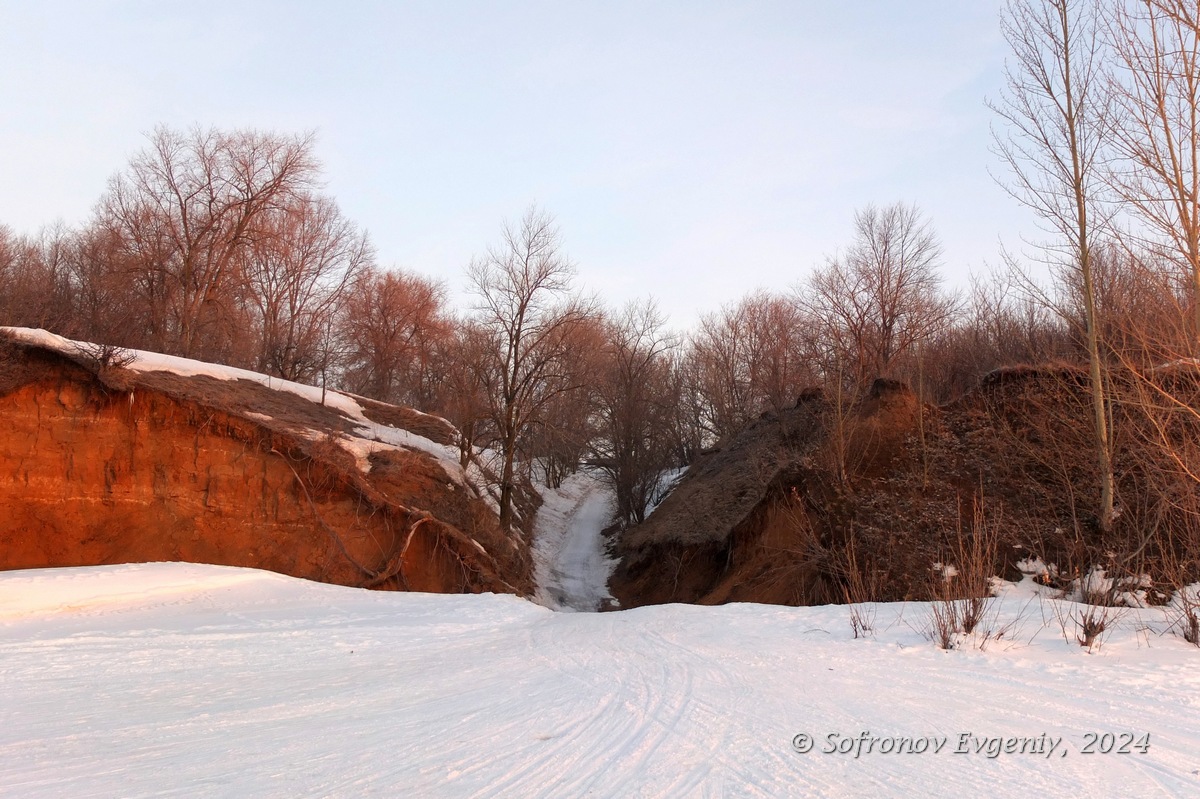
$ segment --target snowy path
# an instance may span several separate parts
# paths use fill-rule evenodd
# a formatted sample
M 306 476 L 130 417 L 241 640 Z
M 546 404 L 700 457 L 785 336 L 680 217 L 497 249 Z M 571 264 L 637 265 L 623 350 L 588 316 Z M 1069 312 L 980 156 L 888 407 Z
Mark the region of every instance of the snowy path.
M 538 588 L 538 600 L 546 606 L 558 610 L 597 611 L 604 601 L 613 599 L 607 589 L 607 582 L 615 564 L 606 555 L 602 531 L 611 521 L 613 502 L 611 491 L 591 474 L 581 472 L 569 477 L 558 491 L 546 491 L 543 495 L 544 503 L 538 514 L 535 529 L 535 578 Z
M 1117 796 L 1200 796 L 1200 675 L 1197 649 L 1153 631 L 1162 627 L 1158 611 L 1129 615 L 1098 655 L 1064 643 L 1048 606 L 1005 600 L 1003 613 L 1023 620 L 1013 646 L 943 653 L 921 637 L 922 605 L 883 606 L 876 639 L 852 640 L 844 607 L 666 606 L 603 614 L 559 614 L 510 596 L 446 596 L 369 592 L 322 585 L 249 570 L 172 564 L 0 573 L 0 796 L 165 796 L 675 797 L 680 796 Z M 829 736 L 945 737 L 943 752 L 827 754 Z M 1052 754 L 955 752 L 965 735 L 1064 738 Z M 1147 753 L 1083 755 L 1087 733 L 1150 733 Z M 801 732 L 816 738 L 813 752 L 794 752 L 792 739 Z

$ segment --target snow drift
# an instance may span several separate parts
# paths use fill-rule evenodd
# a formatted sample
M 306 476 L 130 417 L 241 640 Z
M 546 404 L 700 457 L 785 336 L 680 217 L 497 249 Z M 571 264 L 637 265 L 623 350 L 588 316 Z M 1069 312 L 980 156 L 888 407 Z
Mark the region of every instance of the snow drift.
M 1129 610 L 1094 655 L 1063 639 L 1053 619 L 1058 602 L 1017 592 L 997 602 L 997 618 L 1012 634 L 984 650 L 941 651 L 921 633 L 928 607 L 918 603 L 879 606 L 874 637 L 853 640 L 845 607 L 787 608 L 738 603 L 712 609 L 674 604 L 606 614 L 555 613 L 511 596 L 445 596 L 363 591 L 296 580 L 258 571 L 178 563 L 0 573 L 0 655 L 5 683 L 0 708 L 0 794 L 30 798 L 66 796 L 449 797 L 910 796 L 1200 796 L 1200 687 L 1195 648 L 1164 632 L 1168 619 L 1161 609 Z M 1122 735 L 1136 736 L 1123 754 Z

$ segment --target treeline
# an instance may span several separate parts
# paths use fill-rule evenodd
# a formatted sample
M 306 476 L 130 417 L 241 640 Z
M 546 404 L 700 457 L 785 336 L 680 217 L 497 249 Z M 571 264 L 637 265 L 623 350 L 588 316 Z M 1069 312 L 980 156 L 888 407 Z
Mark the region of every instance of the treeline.
M 450 308 L 445 286 L 422 276 L 382 268 L 367 236 L 320 189 L 320 170 L 310 139 L 260 132 L 161 129 L 110 183 L 86 226 L 22 236 L 0 227 L 0 322 L 44 328 L 73 338 L 230 364 L 297 381 L 319 383 L 446 416 L 462 430 L 464 461 L 473 446 L 494 449 L 501 512 L 511 524 L 513 482 L 524 474 L 554 484 L 586 461 L 608 472 L 617 488 L 620 516 L 627 524 L 641 520 L 664 470 L 680 465 L 765 411 L 790 406 L 805 388 L 826 384 L 848 394 L 880 374 L 909 380 L 933 400 L 951 397 L 997 365 L 1070 356 L 1075 347 L 1065 326 L 1048 311 L 982 282 L 968 299 L 943 290 L 939 276 L 941 249 L 929 222 L 912 206 L 869 207 L 856 214 L 856 237 L 849 247 L 787 292 L 758 291 L 702 317 L 695 331 L 671 331 L 651 300 L 612 310 L 575 289 L 575 271 L 551 216 L 532 208 L 466 267 L 474 301 L 469 309 Z
M 512 524 L 514 482 L 523 476 L 554 484 L 586 462 L 607 472 L 617 490 L 620 520 L 639 522 L 658 489 L 662 471 L 679 466 L 764 412 L 792 405 L 801 391 L 818 385 L 849 399 L 878 375 L 907 380 L 930 402 L 951 399 L 999 365 L 1082 359 L 1084 350 L 1071 309 L 1040 303 L 1008 277 L 978 281 L 967 295 L 944 290 L 939 275 L 941 249 L 931 225 L 914 206 L 867 207 L 855 215 L 855 237 L 845 250 L 785 292 L 757 291 L 703 316 L 694 331 L 671 331 L 650 299 L 612 309 L 576 290 L 575 271 L 551 216 L 532 208 L 466 267 L 474 302 L 466 310 L 449 307 L 446 287 L 423 276 L 382 268 L 367 236 L 318 190 L 320 171 L 309 139 L 248 131 L 160 130 L 111 182 L 88 225 L 25 237 L 0 228 L 0 322 L 44 328 L 73 338 L 230 364 L 293 380 L 323 384 L 444 415 L 462 430 L 464 463 L 473 447 L 493 449 L 502 516 Z M 1110 285 L 1115 298 L 1132 273 L 1114 260 Z

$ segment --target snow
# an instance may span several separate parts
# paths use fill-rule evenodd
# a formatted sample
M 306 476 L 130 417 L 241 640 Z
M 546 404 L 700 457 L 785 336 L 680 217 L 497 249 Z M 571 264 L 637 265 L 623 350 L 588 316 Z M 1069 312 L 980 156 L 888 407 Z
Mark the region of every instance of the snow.
M 1158 371 L 1178 369 L 1185 367 L 1200 368 L 1200 360 L 1193 358 L 1183 358 L 1164 363 L 1154 367 L 1151 371 Z
M 878 605 L 874 636 L 853 640 L 846 607 L 662 606 L 605 614 L 556 613 L 514 597 L 378 593 L 318 584 L 250 570 L 178 563 L 0 573 L 0 796 L 515 796 L 987 796 L 1200 796 L 1200 687 L 1195 648 L 1162 631 L 1166 616 L 1153 609 L 1129 609 L 1095 655 L 1063 639 L 1053 623 L 1052 599 L 1033 600 L 1017 588 L 996 603 L 1001 620 L 1016 622 L 1012 636 L 985 649 L 937 650 L 920 631 L 927 605 Z M 1149 735 L 1148 752 L 1083 754 L 1088 734 Z M 792 748 L 801 733 L 815 744 L 806 754 Z
M 390 448 L 402 448 L 421 451 L 434 457 L 453 481 L 461 485 L 466 485 L 466 479 L 458 459 L 458 450 L 454 447 L 443 445 L 407 430 L 379 424 L 367 419 L 360 408 L 348 395 L 338 395 L 358 408 L 357 415 L 353 413 L 348 414 L 358 420 L 356 424 L 357 437 L 342 436 L 342 445 L 356 454 L 364 447 L 369 451 Z M 360 470 L 369 471 L 369 461 L 364 467 L 360 461 Z
M 933 563 L 932 570 L 941 576 L 944 582 L 949 583 L 959 574 L 957 567 L 952 564 L 944 564 L 941 562 Z
M 458 485 L 467 486 L 467 480 L 459 463 L 457 448 L 438 443 L 410 431 L 379 424 L 368 419 L 362 407 L 352 396 L 335 390 L 302 384 L 243 369 L 157 353 L 131 349 L 123 351 L 134 357 L 124 368 L 142 372 L 167 372 L 182 376 L 205 376 L 220 380 L 246 380 L 258 383 L 274 390 L 289 392 L 316 404 L 336 409 L 349 418 L 355 425 L 355 436 L 342 435 L 335 437 L 336 442 L 353 455 L 360 470 L 367 473 L 370 469 L 369 454 L 374 451 L 401 448 L 421 451 L 434 457 L 450 479 Z M 67 354 L 76 354 L 89 345 L 38 329 L 0 327 L 1 331 L 20 341 Z M 323 438 L 326 431 L 297 431 L 312 439 Z M 270 419 L 260 414 L 246 414 L 260 421 Z
M 1047 579 L 1057 575 L 1057 567 L 1053 564 L 1047 565 L 1040 558 L 1032 557 L 1021 559 L 1016 561 L 1015 565 L 1016 569 L 1028 576 L 1039 577 Z
M 616 601 L 608 591 L 607 583 L 618 562 L 608 556 L 602 531 L 612 523 L 616 501 L 611 487 L 606 484 L 599 470 L 582 469 L 566 479 L 558 490 L 538 487 L 544 501 L 536 516 L 533 544 L 534 578 L 537 587 L 534 600 L 550 609 L 564 611 L 593 611 L 616 607 Z M 651 513 L 687 471 L 685 467 L 664 472 L 661 476 L 647 515 Z
M 655 489 L 645 512 L 645 516 L 649 517 L 659 507 L 666 497 L 679 483 L 687 472 L 689 467 L 685 466 L 663 471 L 659 476 Z
M 543 502 L 536 517 L 533 544 L 534 578 L 537 588 L 535 600 L 547 607 L 556 610 L 595 611 L 613 599 L 606 586 L 616 563 L 606 555 L 602 530 L 611 523 L 615 502 L 612 492 L 594 472 L 582 470 L 566 478 L 559 490 L 541 489 Z

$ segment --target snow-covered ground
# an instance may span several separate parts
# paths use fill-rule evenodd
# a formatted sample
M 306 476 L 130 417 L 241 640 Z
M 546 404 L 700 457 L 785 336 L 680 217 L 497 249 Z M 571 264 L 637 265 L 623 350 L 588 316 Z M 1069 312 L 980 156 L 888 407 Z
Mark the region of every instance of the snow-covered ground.
M 927 605 L 880 606 L 874 638 L 853 639 L 845 607 L 663 606 L 607 614 L 557 613 L 511 596 L 449 596 L 371 592 L 312 583 L 250 570 L 176 563 L 0 573 L 0 796 L 220 796 L 624 797 L 631 796 L 1200 796 L 1200 652 L 1163 630 L 1168 620 L 1160 610 L 1128 610 L 1100 650 L 1092 655 L 1063 639 L 1053 600 L 1032 600 L 1018 590 L 999 603 L 998 625 L 1016 621 L 1004 638 L 985 649 L 937 650 L 923 635 Z
M 547 607 L 558 610 L 597 611 L 604 602 L 613 600 L 606 585 L 616 563 L 607 556 L 602 530 L 612 522 L 614 498 L 610 489 L 594 473 L 584 470 L 568 477 L 558 490 L 541 489 L 543 503 L 536 518 L 533 550 L 535 582 L 537 586 L 536 600 Z

